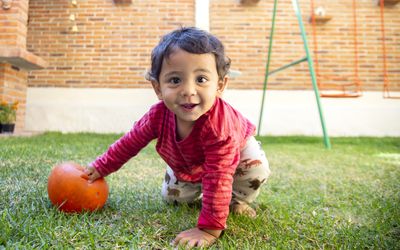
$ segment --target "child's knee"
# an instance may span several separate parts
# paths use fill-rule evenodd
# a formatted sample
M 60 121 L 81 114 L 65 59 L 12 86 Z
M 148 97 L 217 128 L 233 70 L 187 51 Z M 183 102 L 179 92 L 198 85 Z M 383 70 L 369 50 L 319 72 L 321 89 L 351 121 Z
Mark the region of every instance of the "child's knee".
M 267 159 L 265 157 L 265 160 L 262 165 L 263 166 L 261 166 L 260 177 L 264 179 L 264 178 L 266 179 L 270 176 L 271 172 L 270 168 L 269 167 L 269 163 Z
M 266 158 L 262 159 L 245 159 L 240 162 L 236 170 L 234 175 L 234 179 L 238 181 L 245 180 L 253 179 L 254 180 L 258 179 L 259 180 L 265 180 L 263 181 L 264 183 L 271 173 L 268 162 Z
M 260 143 L 253 137 L 249 137 L 247 141 L 245 147 L 241 150 L 240 161 L 236 170 L 235 179 L 241 179 L 242 176 L 247 179 L 250 178 L 267 179 L 270 174 L 270 170 L 268 161 Z
M 181 193 L 179 189 L 170 188 L 168 185 L 166 188 L 163 188 L 162 193 L 162 197 L 166 202 L 170 203 L 177 202 L 181 202 L 180 196 L 180 192 Z
M 161 193 L 164 200 L 169 203 L 190 203 L 195 201 L 201 197 L 201 185 L 197 184 L 182 182 L 177 180 L 173 173 L 167 171 L 163 184 Z
M 235 172 L 233 186 L 233 201 L 251 203 L 255 200 L 258 195 L 259 195 L 261 186 L 266 183 L 270 173 L 268 162 L 265 158 L 260 160 L 251 160 L 247 159 L 241 161 Z
M 171 187 L 167 186 L 164 190 L 164 187 L 162 191 L 162 196 L 165 201 L 169 203 L 176 203 L 174 202 L 181 203 L 191 203 L 197 200 L 201 197 L 201 190 L 188 192 L 187 190 L 181 189 L 175 187 Z

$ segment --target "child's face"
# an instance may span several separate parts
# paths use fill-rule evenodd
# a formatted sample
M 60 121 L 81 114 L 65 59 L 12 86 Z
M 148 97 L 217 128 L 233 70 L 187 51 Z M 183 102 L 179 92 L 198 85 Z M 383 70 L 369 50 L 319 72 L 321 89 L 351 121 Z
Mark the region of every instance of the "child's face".
M 215 101 L 216 97 L 221 95 L 227 83 L 227 76 L 223 80 L 219 80 L 216 65 L 215 57 L 212 53 L 202 54 L 192 54 L 180 49 L 176 49 L 176 51 L 171 54 L 168 59 L 164 59 L 158 82 L 151 82 L 159 99 L 163 100 L 168 109 L 175 113 L 177 119 L 178 125 L 184 125 L 193 126 L 194 122 L 211 108 Z

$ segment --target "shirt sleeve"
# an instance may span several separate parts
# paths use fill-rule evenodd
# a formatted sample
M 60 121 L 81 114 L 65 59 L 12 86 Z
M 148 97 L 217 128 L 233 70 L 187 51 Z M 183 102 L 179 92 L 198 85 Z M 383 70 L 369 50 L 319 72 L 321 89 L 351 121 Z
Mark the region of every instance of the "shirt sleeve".
M 207 137 L 205 137 L 204 150 L 205 154 L 204 173 L 202 180 L 203 195 L 202 206 L 197 226 L 201 229 L 223 230 L 226 226 L 226 221 L 229 214 L 229 205 L 231 200 L 233 177 L 235 170 L 239 162 L 240 154 L 240 150 L 238 145 L 232 137 L 228 137 L 224 139 L 219 138 L 213 133 Z
M 106 176 L 113 172 L 114 172 L 121 168 L 129 159 L 133 157 L 152 140 L 157 137 L 157 124 L 162 121 L 159 121 L 160 117 L 154 108 L 152 108 L 139 120 L 135 123 L 130 131 L 124 135 L 109 147 L 107 151 L 93 162 L 89 164 L 97 169 L 101 176 Z

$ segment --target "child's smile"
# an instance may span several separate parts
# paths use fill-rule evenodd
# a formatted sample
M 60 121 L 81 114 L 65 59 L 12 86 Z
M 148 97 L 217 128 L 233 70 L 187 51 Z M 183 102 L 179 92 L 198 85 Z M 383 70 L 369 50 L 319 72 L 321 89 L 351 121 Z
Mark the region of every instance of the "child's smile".
M 189 112 L 193 110 L 198 104 L 185 103 L 185 104 L 180 105 L 184 108 L 183 109 Z
M 169 57 L 163 61 L 162 68 L 159 78 L 159 83 L 153 82 L 153 85 L 160 100 L 163 100 L 168 109 L 172 111 L 176 116 L 178 130 L 185 130 L 184 135 L 188 134 L 198 118 L 210 110 L 214 103 L 216 98 L 224 89 L 226 82 L 226 78 L 219 80 L 216 64 L 215 57 L 212 53 L 198 54 L 193 54 L 177 48 Z

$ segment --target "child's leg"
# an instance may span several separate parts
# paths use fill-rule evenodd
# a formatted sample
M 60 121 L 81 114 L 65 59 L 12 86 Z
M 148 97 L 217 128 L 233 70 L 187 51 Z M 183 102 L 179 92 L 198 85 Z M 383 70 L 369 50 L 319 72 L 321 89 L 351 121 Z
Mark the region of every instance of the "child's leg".
M 233 189 L 232 200 L 231 205 L 247 205 L 253 202 L 259 194 L 260 188 L 266 181 L 270 173 L 269 164 L 264 152 L 259 144 L 254 137 L 250 137 L 241 152 L 240 158 L 240 162 L 237 168 L 234 176 Z
M 170 203 L 176 202 L 181 203 L 190 203 L 195 201 L 201 198 L 201 183 L 194 183 L 178 181 L 174 174 L 173 170 L 168 166 L 167 167 L 166 174 L 163 182 L 162 189 L 162 195 L 165 200 Z

